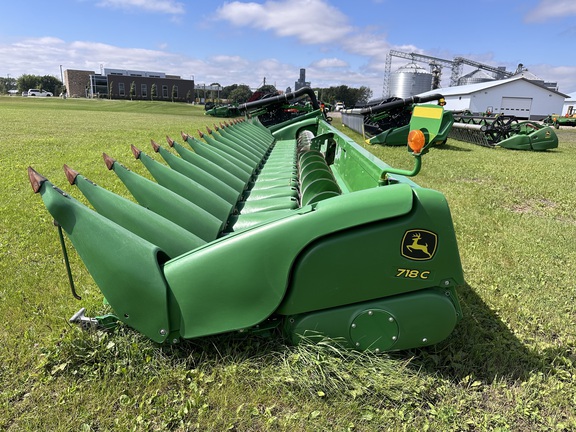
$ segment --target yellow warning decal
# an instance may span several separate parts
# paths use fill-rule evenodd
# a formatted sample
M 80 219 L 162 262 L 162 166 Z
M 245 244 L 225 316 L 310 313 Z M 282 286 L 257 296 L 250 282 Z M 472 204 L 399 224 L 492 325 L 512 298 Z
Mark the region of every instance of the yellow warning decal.
M 443 114 L 443 110 L 441 106 L 435 107 L 431 107 L 429 106 L 427 107 L 415 105 L 413 112 L 413 116 L 416 117 L 436 119 L 440 119 Z

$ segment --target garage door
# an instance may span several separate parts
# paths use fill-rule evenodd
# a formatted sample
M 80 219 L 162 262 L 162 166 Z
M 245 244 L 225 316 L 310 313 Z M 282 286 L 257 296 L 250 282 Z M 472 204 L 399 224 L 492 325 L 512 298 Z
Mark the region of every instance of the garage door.
M 521 118 L 525 118 L 529 120 L 532 101 L 532 98 L 506 97 L 502 97 L 500 113 L 507 115 L 512 115 Z

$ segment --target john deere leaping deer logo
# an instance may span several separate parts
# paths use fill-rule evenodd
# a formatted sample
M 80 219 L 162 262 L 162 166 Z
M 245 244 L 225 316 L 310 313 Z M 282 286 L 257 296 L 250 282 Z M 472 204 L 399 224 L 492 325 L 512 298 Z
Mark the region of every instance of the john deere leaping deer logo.
M 418 229 L 413 230 L 409 230 L 405 232 L 402 242 L 401 255 L 412 260 L 427 260 L 432 259 L 436 251 L 437 243 L 437 235 L 430 231 Z

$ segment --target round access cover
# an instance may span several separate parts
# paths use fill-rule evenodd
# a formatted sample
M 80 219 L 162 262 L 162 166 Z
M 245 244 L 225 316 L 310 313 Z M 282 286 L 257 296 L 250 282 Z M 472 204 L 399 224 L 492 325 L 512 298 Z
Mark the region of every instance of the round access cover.
M 356 349 L 362 350 L 379 351 L 383 351 L 390 350 L 398 339 L 399 329 L 396 319 L 387 311 L 379 309 L 369 309 L 356 316 L 350 327 L 350 337 Z

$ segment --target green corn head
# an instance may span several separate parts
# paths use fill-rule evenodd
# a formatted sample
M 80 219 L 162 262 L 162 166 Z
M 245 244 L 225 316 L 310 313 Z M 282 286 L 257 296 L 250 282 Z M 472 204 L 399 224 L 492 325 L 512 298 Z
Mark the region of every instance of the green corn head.
M 127 169 L 109 155 L 102 155 L 107 168 L 117 175 L 135 199 L 130 201 L 100 187 L 71 168 L 64 167 L 69 183 L 76 186 L 94 208 L 88 207 L 29 167 L 29 176 L 34 191 L 40 194 L 49 212 L 66 233 L 115 315 L 88 319 L 81 310 L 72 320 L 107 326 L 116 319 L 160 343 L 230 332 L 273 328 L 292 343 L 330 338 L 351 349 L 375 351 L 399 350 L 435 344 L 448 337 L 461 317 L 456 291 L 464 281 L 451 215 L 445 197 L 439 192 L 419 186 L 407 177 L 418 173 L 423 155 L 442 129 L 443 108 L 436 105 L 422 106 L 412 115 L 410 142 L 415 163 L 412 170 L 393 169 L 327 123 L 311 91 L 305 90 L 282 96 L 283 100 L 308 96 L 315 110 L 265 128 L 257 118 L 230 122 L 197 138 L 184 134 L 180 143 L 170 138 L 166 148 L 152 141 L 152 149 L 166 161 L 160 164 L 135 146 L 132 151 L 150 175 L 145 176 Z M 244 113 L 280 102 L 279 98 L 240 107 Z
M 493 117 L 475 116 L 459 113 L 454 113 L 455 120 L 449 136 L 455 139 L 489 147 L 500 147 L 508 149 L 540 151 L 557 148 L 558 144 L 557 135 L 551 127 L 532 121 L 520 121 L 514 116 L 501 115 Z

